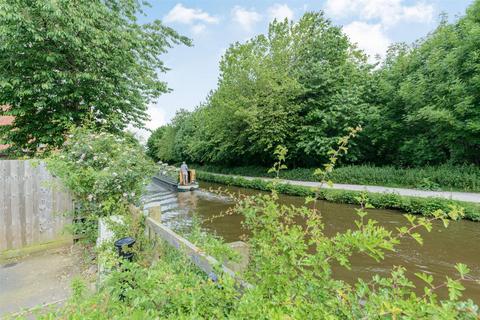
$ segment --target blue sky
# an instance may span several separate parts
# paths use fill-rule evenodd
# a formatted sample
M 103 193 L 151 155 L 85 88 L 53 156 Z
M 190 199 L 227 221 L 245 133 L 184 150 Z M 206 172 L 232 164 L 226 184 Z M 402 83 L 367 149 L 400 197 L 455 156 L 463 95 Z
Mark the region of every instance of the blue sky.
M 266 32 L 269 22 L 275 18 L 287 18 L 297 20 L 304 12 L 323 10 L 335 25 L 343 26 L 346 34 L 372 57 L 377 54 L 383 55 L 388 45 L 395 42 L 405 42 L 410 43 L 424 36 L 438 24 L 440 12 L 446 12 L 451 20 L 464 13 L 473 0 L 333 0 L 311 1 L 290 0 L 280 1 L 233 1 L 229 0 L 215 1 L 171 1 L 151 0 L 152 7 L 146 9 L 146 20 L 160 19 L 167 25 L 193 40 L 194 47 L 175 47 L 162 58 L 171 70 L 161 76 L 173 91 L 160 97 L 157 103 L 150 106 L 149 110 L 152 120 L 147 124 L 148 128 L 153 129 L 170 121 L 177 110 L 181 108 L 192 110 L 199 104 L 216 85 L 218 76 L 218 61 L 227 47 L 235 41 L 243 41 L 257 34 Z M 147 137 L 149 133 L 143 132 L 142 136 Z

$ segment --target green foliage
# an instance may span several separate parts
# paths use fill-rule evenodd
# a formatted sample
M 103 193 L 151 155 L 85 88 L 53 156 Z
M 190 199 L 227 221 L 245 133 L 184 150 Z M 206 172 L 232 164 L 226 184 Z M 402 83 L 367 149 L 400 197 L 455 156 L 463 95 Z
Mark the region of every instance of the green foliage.
M 373 156 L 398 164 L 418 165 L 443 163 L 447 161 L 459 163 L 480 163 L 480 96 L 479 92 L 480 80 L 478 73 L 480 62 L 480 1 L 476 0 L 468 9 L 466 15 L 453 24 L 448 24 L 445 18 L 435 31 L 411 47 L 398 45 L 391 48 L 383 65 L 376 75 L 378 83 L 378 121 L 373 121 L 368 136 L 374 140 L 375 151 Z
M 81 231 L 95 238 L 96 222 L 99 217 L 114 215 L 124 215 L 128 213 L 130 204 L 137 204 L 146 184 L 154 173 L 154 164 L 146 157 L 142 148 L 138 143 L 134 143 L 130 138 L 103 132 L 97 133 L 85 128 L 74 128 L 70 133 L 61 151 L 55 153 L 47 161 L 48 169 L 62 181 L 63 185 L 73 193 L 77 204 L 76 215 L 85 221 Z
M 38 319 L 57 319 L 61 318 L 76 319 L 218 319 L 225 318 L 234 305 L 237 294 L 229 278 L 221 279 L 219 283 L 214 283 L 203 274 L 184 256 L 174 249 L 162 244 L 157 248 L 159 255 L 159 260 L 148 268 L 136 263 L 129 263 L 123 262 L 123 267 L 115 269 L 108 278 L 103 290 L 96 294 L 87 296 L 81 301 L 73 301 L 58 311 L 43 315 L 39 315 Z
M 111 132 L 119 132 L 131 124 L 140 128 L 148 117 L 146 112 L 148 104 L 169 90 L 166 83 L 160 80 L 158 73 L 168 71 L 159 57 L 175 44 L 190 44 L 190 40 L 181 36 L 157 20 L 147 23 L 139 23 L 138 16 L 142 14 L 143 1 L 125 0 L 92 1 L 88 0 L 73 1 L 65 0 L 0 0 L 0 105 L 10 105 L 8 111 L 0 110 L 0 114 L 15 115 L 13 126 L 0 127 L 0 136 L 16 149 L 34 153 L 42 144 L 52 148 L 62 146 L 67 130 L 73 125 L 82 125 L 86 119 Z
M 160 160 L 158 157 L 159 152 L 160 142 L 164 135 L 166 130 L 166 127 L 160 127 L 158 128 L 152 132 L 148 139 L 146 144 L 147 150 L 147 155 L 153 159 L 156 162 Z
M 290 151 L 285 163 L 290 167 L 314 167 L 328 160 L 327 152 L 350 127 L 360 124 L 364 130 L 360 138 L 351 145 L 348 154 L 342 159 L 343 163 L 390 165 L 405 167 L 447 164 L 451 165 L 480 164 L 480 84 L 478 74 L 480 63 L 480 22 L 478 18 L 480 0 L 475 0 L 466 15 L 452 24 L 443 21 L 435 31 L 413 45 L 396 44 L 391 47 L 385 60 L 376 69 L 367 63 L 364 54 L 353 46 L 344 34 L 320 13 L 307 13 L 295 23 L 284 22 L 272 22 L 266 34 L 257 36 L 245 42 L 232 44 L 220 61 L 220 77 L 218 86 L 194 112 L 181 112 L 168 127 L 168 133 L 155 150 L 160 160 L 178 162 L 184 160 L 200 164 L 238 166 L 247 165 L 270 165 L 273 161 L 272 153 L 277 145 L 283 145 Z M 422 185 L 430 189 L 449 185 L 433 181 L 417 182 L 412 186 Z
M 353 286 L 332 277 L 332 265 L 337 264 L 350 269 L 350 259 L 353 255 L 364 254 L 380 262 L 388 251 L 393 252 L 403 239 L 409 237 L 422 244 L 423 240 L 418 230 L 423 229 L 430 233 L 434 220 L 441 220 L 446 228 L 449 221 L 462 218 L 465 211 L 461 208 L 452 205 L 448 211 L 437 209 L 424 218 L 405 214 L 408 223 L 393 230 L 388 230 L 369 217 L 365 210 L 373 207 L 365 193 L 353 197 L 361 207 L 355 210 L 358 218 L 355 222 L 356 228 L 330 236 L 325 235 L 322 216 L 315 207 L 283 205 L 279 200 L 278 193 L 283 185 L 269 183 L 265 189 L 272 189 L 271 194 L 237 198 L 233 211 L 244 216 L 243 224 L 249 235 L 250 261 L 244 277 L 253 287 L 238 291 L 232 278 L 221 274 L 216 284 L 202 277 L 182 255 L 167 249 L 157 263 L 145 268 L 136 263 L 123 262 L 110 275 L 103 290 L 84 301 L 80 301 L 78 292 L 71 303 L 57 313 L 51 313 L 45 317 L 90 318 L 108 319 L 127 316 L 131 318 L 178 318 L 281 319 L 285 318 L 342 319 L 400 318 L 405 319 L 475 319 L 479 316 L 478 307 L 471 300 L 461 301 L 463 288 L 462 281 L 471 281 L 468 266 L 457 263 L 458 278 L 447 277 L 440 285 L 435 286 L 433 276 L 420 273 L 415 274 L 426 283 L 422 294 L 415 291 L 416 287 L 407 276 L 404 267 L 393 267 L 390 277 L 381 278 L 377 274 L 368 282 L 360 279 Z M 332 171 L 340 155 L 347 153 L 347 142 L 358 133 L 358 127 L 339 140 L 338 150 L 329 152 L 330 158 L 324 169 L 316 171 L 324 182 L 327 173 Z M 190 235 L 192 239 L 204 244 L 208 250 L 221 255 L 225 253 L 219 240 L 205 235 L 197 223 Z M 286 147 L 278 146 L 275 153 L 277 160 L 273 169 L 277 177 L 285 165 Z M 437 290 L 445 286 L 448 291 L 448 299 L 438 299 Z M 320 198 L 321 189 L 309 191 L 315 195 L 314 201 Z
M 356 228 L 329 237 L 323 234 L 324 226 L 318 211 L 302 207 L 287 206 L 279 203 L 277 194 L 273 193 L 238 199 L 235 211 L 245 216 L 244 227 L 249 231 L 250 261 L 249 268 L 244 276 L 254 287 L 238 292 L 232 279 L 222 275 L 215 284 L 191 264 L 187 257 L 161 242 L 157 248 L 159 259 L 149 266 L 125 262 L 110 274 L 101 292 L 89 296 L 77 294 L 66 306 L 55 312 L 39 315 L 40 319 L 66 318 L 71 319 L 115 319 L 119 318 L 140 319 L 197 319 L 201 318 L 228 319 L 385 319 L 477 319 L 478 307 L 470 300 L 462 301 L 463 281 L 470 281 L 468 266 L 457 264 L 458 277 L 440 281 L 427 274 L 418 273 L 415 275 L 425 282 L 425 288 L 416 288 L 402 267 L 393 268 L 389 277 L 374 276 L 368 282 L 360 279 L 353 285 L 332 278 L 332 264 L 339 264 L 349 269 L 349 258 L 356 254 L 364 254 L 378 261 L 382 260 L 386 251 L 394 251 L 399 242 L 408 237 L 419 238 L 417 230 L 424 229 L 430 232 L 433 220 L 457 219 L 463 212 L 455 208 L 448 212 L 438 211 L 429 218 L 408 216 L 406 225 L 395 230 L 388 230 L 369 218 L 364 209 L 370 207 L 367 196 L 359 196 L 360 207 L 357 212 Z M 443 286 L 448 289 L 448 299 L 440 299 L 436 293 Z M 299 224 L 300 219 L 306 223 Z
M 401 196 L 397 194 L 368 193 L 369 202 L 376 208 L 393 209 L 397 209 L 405 212 L 422 215 L 428 215 L 439 209 L 449 211 L 451 205 L 457 205 L 465 208 L 465 217 L 471 220 L 480 221 L 480 205 L 476 204 L 456 201 L 440 198 L 421 198 L 405 196 Z M 223 176 L 201 171 L 197 171 L 197 178 L 200 180 L 229 185 L 265 191 L 271 191 L 272 184 L 260 179 L 246 179 L 241 177 Z M 353 191 L 326 189 L 322 189 L 318 191 L 318 199 L 324 200 L 337 203 L 345 203 L 354 204 L 358 202 L 357 198 L 362 192 Z M 280 193 L 289 195 L 305 197 L 315 197 L 315 189 L 301 186 L 280 183 L 276 185 L 276 190 Z
M 185 235 L 187 239 L 203 250 L 207 254 L 212 256 L 218 260 L 222 262 L 227 261 L 237 261 L 240 257 L 238 253 L 236 252 L 224 242 L 222 238 L 215 235 L 206 231 L 201 228 L 201 221 L 198 217 L 194 217 L 193 222 L 191 228 L 187 231 Z
M 284 21 L 276 21 L 270 24 L 267 34 L 257 36 L 243 43 L 236 43 L 230 46 L 220 63 L 220 77 L 218 87 L 194 112 L 180 111 L 168 127 L 162 139 L 152 149 L 160 160 L 172 162 L 186 161 L 200 163 L 242 164 L 251 163 L 272 164 L 274 150 L 279 145 L 285 146 L 289 151 L 287 162 L 294 162 L 312 164 L 312 159 L 324 159 L 326 151 L 332 147 L 348 128 L 363 121 L 363 113 L 368 106 L 364 102 L 363 96 L 367 90 L 371 76 L 364 56 L 350 44 L 346 36 L 320 13 L 307 13 L 295 24 Z
M 398 168 L 391 166 L 377 167 L 369 165 L 350 165 L 344 166 L 336 167 L 334 171 L 328 174 L 328 178 L 336 183 L 376 185 L 382 186 L 414 188 L 428 190 L 456 190 L 474 192 L 480 192 L 480 168 L 474 165 L 456 166 L 451 165 L 431 166 L 415 168 Z M 190 165 L 198 170 L 206 172 L 237 175 L 255 177 L 268 177 L 273 178 L 274 174 L 268 173 L 268 169 L 260 166 L 251 166 L 231 167 L 215 165 Z M 281 178 L 289 180 L 312 181 L 319 180 L 314 175 L 314 169 L 306 168 L 295 168 L 282 171 Z

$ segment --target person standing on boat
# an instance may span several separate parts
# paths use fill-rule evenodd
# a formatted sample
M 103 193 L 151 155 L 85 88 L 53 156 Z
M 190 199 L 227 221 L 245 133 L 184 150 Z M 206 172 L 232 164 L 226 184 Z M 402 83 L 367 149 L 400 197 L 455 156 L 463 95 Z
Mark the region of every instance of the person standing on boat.
M 188 167 L 184 161 L 181 166 L 180 169 L 183 179 L 183 184 L 186 185 L 188 184 Z

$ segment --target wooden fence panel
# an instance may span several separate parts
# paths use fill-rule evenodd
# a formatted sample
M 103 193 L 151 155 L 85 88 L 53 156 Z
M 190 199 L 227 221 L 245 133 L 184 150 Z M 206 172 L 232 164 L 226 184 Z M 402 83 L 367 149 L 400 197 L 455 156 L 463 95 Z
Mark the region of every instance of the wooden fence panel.
M 62 215 L 66 212 L 73 210 L 73 203 L 71 195 L 58 187 L 58 180 L 51 176 L 43 163 L 30 160 L 0 160 L 0 251 L 22 248 L 28 246 L 54 241 L 65 236 L 64 228 L 67 224 L 71 223 L 71 219 Z

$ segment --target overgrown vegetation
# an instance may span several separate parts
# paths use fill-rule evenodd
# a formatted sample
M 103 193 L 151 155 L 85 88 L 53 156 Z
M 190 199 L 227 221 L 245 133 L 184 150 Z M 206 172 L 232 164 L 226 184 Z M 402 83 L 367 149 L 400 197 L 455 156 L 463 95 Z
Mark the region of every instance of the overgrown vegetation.
M 15 119 L 12 126 L 0 126 L 0 143 L 10 144 L 12 151 L 30 154 L 35 153 L 39 147 L 50 149 L 61 146 L 71 125 L 79 126 L 87 121 L 95 123 L 96 127 L 106 131 L 119 133 L 130 124 L 141 128 L 149 117 L 146 111 L 149 104 L 162 94 L 169 91 L 167 84 L 160 79 L 160 74 L 168 70 L 159 57 L 175 44 L 190 44 L 190 40 L 180 35 L 157 20 L 142 24 L 138 17 L 144 14 L 143 9 L 146 2 L 134 0 L 77 1 L 63 0 L 0 0 L 0 105 L 9 105 L 7 109 L 0 108 L 0 115 L 13 115 Z
M 421 224 L 430 225 L 430 221 L 413 221 L 409 233 L 400 231 L 393 233 L 377 226 L 359 209 L 359 229 L 330 239 L 323 236 L 321 220 L 308 216 L 310 222 L 307 230 L 289 223 L 297 217 L 305 218 L 308 213 L 306 209 L 281 206 L 275 203 L 275 195 L 244 199 L 238 207 L 247 218 L 246 224 L 253 233 L 249 241 L 254 259 L 251 265 L 252 271 L 246 278 L 256 286 L 240 295 L 230 277 L 220 277 L 217 282 L 213 282 L 195 268 L 187 258 L 174 249 L 161 243 L 158 248 L 159 259 L 147 268 L 138 263 L 124 263 L 110 275 L 102 291 L 94 295 L 79 289 L 67 305 L 60 310 L 39 316 L 39 319 L 67 318 L 72 319 L 116 319 L 120 318 L 147 319 L 157 318 L 162 319 L 275 319 L 288 317 L 295 319 L 376 319 L 393 318 L 392 313 L 398 319 L 476 319 L 479 309 L 471 300 L 461 301 L 462 281 L 470 281 L 467 267 L 461 264 L 457 265 L 458 278 L 444 280 L 449 292 L 448 299 L 440 301 L 437 295 L 438 287 L 444 284 L 426 274 L 418 274 L 425 282 L 425 292 L 419 294 L 412 292 L 413 283 L 405 276 L 405 270 L 400 267 L 393 270 L 391 277 L 381 278 L 377 276 L 370 280 L 361 280 L 352 286 L 331 278 L 330 264 L 334 261 L 339 261 L 347 267 L 350 254 L 360 251 L 381 261 L 384 250 L 392 250 L 400 239 L 410 236 Z M 316 245 L 319 249 L 314 255 L 307 248 L 310 243 Z M 290 232 L 278 232 L 286 229 Z
M 480 61 L 480 0 L 475 0 L 468 9 L 465 16 L 450 24 L 444 19 L 435 31 L 411 46 L 396 44 L 391 47 L 385 60 L 375 70 L 368 64 L 364 54 L 353 46 L 342 32 L 320 13 L 307 13 L 295 23 L 277 22 L 271 23 L 267 34 L 257 36 L 245 42 L 232 44 L 221 60 L 218 86 L 207 99 L 193 112 L 180 111 L 170 124 L 162 128 L 151 138 L 150 145 L 158 146 L 152 152 L 156 158 L 169 162 L 188 161 L 192 163 L 238 166 L 251 165 L 271 165 L 274 147 L 281 144 L 290 149 L 286 164 L 290 167 L 314 167 L 327 160 L 326 153 L 344 133 L 346 128 L 361 124 L 364 129 L 362 135 L 352 145 L 347 156 L 342 159 L 343 163 L 390 165 L 405 167 L 446 164 L 480 164 L 480 80 L 478 76 Z
M 48 168 L 71 190 L 77 202 L 75 231 L 93 241 L 99 217 L 123 216 L 122 223 L 111 223 L 115 236 L 135 235 L 137 257 L 132 263 L 121 260 L 112 251 L 111 242 L 99 246 L 99 256 L 112 271 L 97 293 L 87 293 L 81 283 L 75 282 L 73 299 L 59 310 L 38 316 L 47 319 L 148 319 L 153 318 L 208 319 L 479 319 L 479 309 L 472 300 L 462 300 L 463 282 L 474 281 L 467 266 L 458 262 L 456 278 L 435 279 L 428 273 L 414 274 L 426 284 L 416 288 L 403 267 L 394 267 L 389 278 L 359 279 L 353 286 L 332 277 L 332 264 L 350 268 L 350 257 L 361 254 L 381 262 L 386 252 L 395 251 L 400 242 L 408 239 L 423 243 L 419 230 L 430 231 L 437 220 L 447 224 L 463 217 L 480 220 L 479 206 L 438 199 L 423 199 L 298 187 L 283 184 L 200 173 L 199 178 L 264 190 L 269 194 L 237 198 L 233 211 L 244 216 L 250 248 L 250 264 L 244 278 L 254 287 L 240 292 L 231 278 L 222 275 L 215 283 L 199 272 L 182 254 L 162 245 L 156 247 L 144 237 L 144 218 L 132 205 L 140 205 L 140 195 L 155 169 L 136 140 L 120 131 L 130 123 L 142 125 L 147 103 L 168 89 L 155 72 L 166 70 L 158 57 L 173 43 L 189 41 L 157 21 L 143 26 L 136 22 L 142 6 L 137 0 L 113 1 L 31 1 L 27 7 L 22 1 L 0 1 L 0 64 L 2 68 L 0 103 L 11 106 L 4 113 L 17 116 L 13 126 L 1 129 L 13 146 L 32 153 L 44 142 L 49 148 L 59 146 L 48 161 Z M 479 163 L 479 78 L 480 0 L 474 2 L 465 16 L 451 26 L 443 22 L 436 31 L 412 48 L 394 46 L 382 66 L 375 71 L 362 52 L 351 45 L 347 37 L 320 13 L 307 13 L 296 23 L 273 21 L 267 34 L 231 46 L 221 61 L 219 87 L 194 113 L 180 112 L 171 124 L 158 131 L 149 142 L 150 154 L 166 161 L 187 160 L 199 163 L 238 164 L 276 163 L 270 173 L 277 177 L 287 164 L 311 166 L 328 161 L 312 174 L 327 185 L 341 156 L 348 162 L 411 165 L 447 163 Z M 317 203 L 321 199 L 358 204 L 355 228 L 327 237 Z M 406 222 L 390 231 L 369 218 L 367 210 L 375 206 L 401 209 L 424 216 L 405 214 Z M 194 229 L 188 237 L 218 257 L 232 257 L 219 240 Z M 305 196 L 305 206 L 289 206 L 279 203 L 279 192 Z M 348 149 L 347 145 L 360 129 L 350 126 L 363 123 L 365 135 Z M 71 128 L 71 124 L 89 124 L 91 128 Z M 422 181 L 431 188 L 435 181 Z
M 70 132 L 61 150 L 54 153 L 47 161 L 48 168 L 73 194 L 76 202 L 75 215 L 78 221 L 74 225 L 76 233 L 82 233 L 92 240 L 96 238 L 97 232 L 97 218 L 113 215 L 126 215 L 130 213 L 129 206 L 137 204 L 143 192 L 145 186 L 150 180 L 155 169 L 152 161 L 145 154 L 143 149 L 135 139 L 127 134 L 119 136 L 104 132 L 98 133 L 86 128 L 74 128 Z
M 457 166 L 445 165 L 428 167 L 412 168 L 397 168 L 392 166 L 378 167 L 363 165 L 350 165 L 337 168 L 327 177 L 336 183 L 375 185 L 394 187 L 401 187 L 414 188 L 426 190 L 457 190 L 473 192 L 480 192 L 480 167 L 472 165 L 468 166 Z M 245 176 L 256 177 L 274 177 L 273 173 L 268 173 L 268 169 L 263 167 L 257 166 L 231 167 L 211 165 L 196 165 L 195 168 L 201 171 L 207 172 Z M 281 175 L 283 179 L 291 180 L 310 181 L 316 181 L 314 174 L 315 169 L 305 168 L 296 168 L 283 171 Z
M 465 217 L 475 221 L 480 221 L 480 205 L 476 204 L 457 201 L 439 198 L 421 198 L 405 196 L 401 196 L 397 194 L 385 193 L 368 193 L 369 202 L 376 208 L 395 209 L 414 214 L 424 215 L 428 215 L 439 209 L 448 211 L 452 205 L 462 206 L 465 210 Z M 264 181 L 260 179 L 255 179 L 251 180 L 240 177 L 221 176 L 203 171 L 197 171 L 197 176 L 199 180 L 265 191 L 271 191 L 273 186 L 271 182 Z M 358 202 L 357 198 L 363 193 L 358 191 L 337 190 L 329 189 L 322 189 L 318 191 L 319 199 L 337 203 L 341 203 L 354 204 Z M 301 197 L 314 196 L 316 191 L 314 188 L 288 184 L 278 183 L 276 189 L 279 193 Z
M 387 251 L 394 251 L 399 242 L 411 237 L 420 244 L 423 240 L 418 230 L 431 231 L 434 220 L 441 220 L 446 228 L 450 221 L 461 218 L 464 214 L 463 209 L 452 206 L 448 212 L 436 210 L 427 217 L 419 217 L 406 214 L 406 224 L 389 231 L 370 218 L 365 210 L 372 207 L 364 195 L 355 198 L 360 206 L 357 210 L 356 228 L 328 237 L 323 233 L 322 215 L 317 209 L 304 206 L 297 207 L 279 204 L 277 188 L 282 186 L 275 182 L 271 187 L 271 194 L 236 198 L 236 205 L 232 210 L 245 216 L 244 226 L 249 232 L 248 242 L 251 251 L 249 268 L 244 276 L 254 287 L 238 292 L 233 280 L 223 275 L 214 283 L 201 274 L 178 252 L 160 245 L 160 259 L 148 266 L 135 262 L 123 262 L 110 274 L 104 287 L 100 292 L 92 295 L 84 294 L 78 285 L 72 301 L 59 311 L 41 316 L 46 319 L 63 317 L 71 319 L 93 318 L 98 319 L 125 318 L 178 318 L 279 319 L 284 318 L 305 319 L 476 319 L 479 315 L 478 307 L 470 300 L 461 301 L 464 281 L 477 281 L 469 276 L 470 268 L 460 263 L 455 266 L 458 274 L 456 278 L 436 279 L 425 273 L 414 274 L 425 283 L 425 288 L 416 288 L 403 267 L 394 267 L 389 278 L 376 276 L 369 280 L 360 278 L 353 286 L 332 277 L 332 264 L 336 263 L 346 268 L 350 267 L 349 258 L 355 254 L 363 254 L 380 262 Z M 326 174 L 331 172 L 340 154 L 344 154 L 349 137 L 354 135 L 353 130 L 350 136 L 342 139 L 339 149 L 331 153 L 330 162 L 315 173 L 325 182 Z M 287 148 L 277 148 L 276 154 L 278 158 L 273 170 L 277 177 L 283 166 Z M 313 196 L 306 197 L 306 204 L 318 201 L 321 190 L 316 190 Z M 439 298 L 438 291 L 443 288 L 447 291 L 447 298 Z

